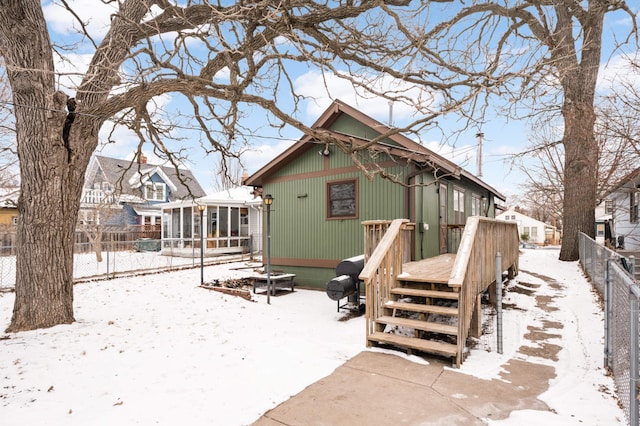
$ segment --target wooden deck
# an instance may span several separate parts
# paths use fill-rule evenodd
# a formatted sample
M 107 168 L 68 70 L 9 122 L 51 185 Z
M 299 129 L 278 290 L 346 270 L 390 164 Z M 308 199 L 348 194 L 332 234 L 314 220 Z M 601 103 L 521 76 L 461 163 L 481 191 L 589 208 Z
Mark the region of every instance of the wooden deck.
M 457 255 L 449 253 L 434 257 L 417 261 L 410 262 L 403 264 L 403 273 L 398 276 L 398 279 L 417 282 L 425 282 L 446 284 L 448 283 L 456 256 Z
M 479 336 L 481 332 L 481 308 L 480 297 L 496 280 L 496 254 L 501 253 L 502 267 L 501 275 L 506 269 L 510 277 L 516 274 L 518 269 L 519 237 L 516 223 L 471 215 L 467 220 L 456 254 L 449 253 L 418 261 L 408 262 L 406 256 L 410 249 L 411 234 L 407 232 L 408 219 L 395 219 L 383 230 L 374 232 L 369 228 L 375 224 L 365 223 L 365 247 L 370 248 L 365 253 L 365 265 L 359 276 L 366 288 L 366 317 L 367 345 L 388 345 L 430 353 L 453 357 L 457 368 L 462 363 L 468 335 Z M 413 335 L 394 333 L 398 326 L 413 331 Z M 376 238 L 374 242 L 366 241 L 372 236 Z

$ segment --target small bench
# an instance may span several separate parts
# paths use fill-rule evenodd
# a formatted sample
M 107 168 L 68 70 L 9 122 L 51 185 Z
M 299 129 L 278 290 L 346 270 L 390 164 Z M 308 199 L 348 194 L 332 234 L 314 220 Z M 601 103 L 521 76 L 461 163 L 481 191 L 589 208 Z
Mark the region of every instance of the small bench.
M 276 289 L 285 289 L 289 288 L 293 293 L 294 289 L 294 279 L 297 274 L 291 274 L 273 273 L 270 275 L 271 287 L 271 295 L 275 295 Z M 253 293 L 256 293 L 257 288 L 264 288 L 267 292 L 267 287 L 268 279 L 267 274 L 260 274 L 252 276 Z

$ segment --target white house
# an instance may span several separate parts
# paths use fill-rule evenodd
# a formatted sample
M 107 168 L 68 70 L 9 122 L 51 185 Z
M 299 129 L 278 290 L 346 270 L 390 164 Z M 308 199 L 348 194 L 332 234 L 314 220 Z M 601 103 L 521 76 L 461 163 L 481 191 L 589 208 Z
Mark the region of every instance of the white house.
M 522 213 L 512 210 L 508 210 L 496 216 L 496 219 L 515 222 L 517 223 L 519 234 L 523 240 L 523 236 L 527 236 L 526 240 L 531 243 L 542 245 L 549 244 L 553 244 L 554 245 L 559 243 L 559 236 L 556 227 L 532 218 Z
M 253 189 L 244 185 L 192 200 L 165 203 L 160 206 L 162 210 L 162 254 L 178 256 L 200 256 L 201 242 L 204 249 L 204 256 L 211 256 L 227 253 L 234 253 L 256 251 L 261 247 L 262 221 L 262 198 L 253 196 Z
M 612 237 L 616 240 L 617 248 L 634 251 L 640 250 L 640 222 L 638 205 L 640 204 L 640 167 L 620 180 L 606 196 L 603 203 L 609 206 L 611 217 L 610 223 L 611 227 Z

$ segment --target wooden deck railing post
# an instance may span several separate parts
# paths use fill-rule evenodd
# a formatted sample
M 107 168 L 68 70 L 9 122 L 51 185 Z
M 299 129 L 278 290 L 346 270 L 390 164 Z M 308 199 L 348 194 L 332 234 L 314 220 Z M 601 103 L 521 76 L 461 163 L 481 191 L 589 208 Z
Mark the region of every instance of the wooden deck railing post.
M 396 284 L 398 275 L 402 273 L 402 266 L 404 258 L 404 251 L 405 242 L 403 237 L 405 226 L 409 221 L 405 219 L 397 219 L 393 221 L 369 221 L 363 222 L 365 229 L 365 265 L 359 277 L 365 284 L 366 314 L 366 326 L 367 346 L 369 346 L 368 336 L 379 328 L 384 326 L 376 324 L 376 319 L 383 315 L 383 305 L 389 299 L 391 290 Z
M 518 267 L 519 245 L 519 238 L 516 224 L 514 223 L 479 217 L 470 217 L 467 221 L 460 243 L 449 282 L 449 286 L 458 288 L 460 292 L 458 332 L 458 353 L 456 361 L 458 367 L 462 361 L 462 356 L 471 325 L 472 317 L 477 300 L 477 295 L 485 291 L 492 283 L 496 282 L 495 256 L 499 251 L 502 255 L 501 274 L 503 266 L 511 270 L 517 271 Z M 496 287 L 496 291 L 502 291 L 501 281 Z

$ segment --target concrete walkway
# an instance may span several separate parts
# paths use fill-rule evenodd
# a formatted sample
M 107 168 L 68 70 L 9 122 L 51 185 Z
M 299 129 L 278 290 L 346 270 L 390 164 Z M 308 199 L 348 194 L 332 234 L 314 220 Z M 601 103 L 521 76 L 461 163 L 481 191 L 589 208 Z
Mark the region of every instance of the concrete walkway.
M 416 363 L 384 352 L 363 351 L 338 368 L 330 375 L 312 384 L 301 392 L 263 415 L 254 425 L 261 426 L 287 425 L 291 426 L 326 425 L 447 425 L 481 425 L 490 420 L 506 419 L 512 411 L 528 409 L 550 412 L 548 406 L 537 397 L 549 388 L 550 380 L 557 376 L 552 362 L 557 361 L 561 347 L 553 343 L 563 332 L 563 324 L 554 320 L 552 314 L 558 309 L 552 297 L 536 294 L 537 285 L 521 283 L 512 290 L 529 295 L 535 299 L 536 306 L 544 314 L 538 325 L 528 324 L 526 337 L 533 345 L 520 347 L 518 353 L 551 361 L 551 366 L 513 358 L 501 366 L 500 378 L 489 380 L 481 379 L 450 368 L 451 361 L 427 355 L 428 365 Z M 553 290 L 562 290 L 561 285 L 548 277 L 541 276 Z
M 513 359 L 503 366 L 502 380 L 483 380 L 446 367 L 451 364 L 431 357 L 428 365 L 414 363 L 396 356 L 379 352 L 364 351 L 345 363 L 328 376 L 311 385 L 298 394 L 263 415 L 254 425 L 258 426 L 295 425 L 457 425 L 482 425 L 489 419 L 497 420 L 507 418 L 511 411 L 524 409 L 549 410 L 546 404 L 536 398 L 548 388 L 549 380 L 555 377 L 555 368 Z

